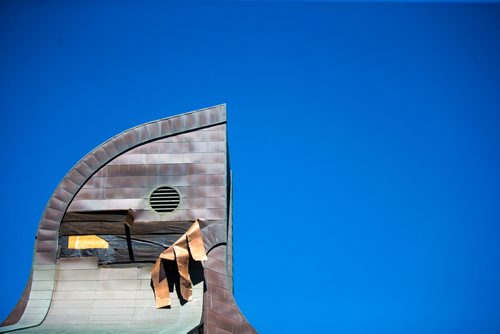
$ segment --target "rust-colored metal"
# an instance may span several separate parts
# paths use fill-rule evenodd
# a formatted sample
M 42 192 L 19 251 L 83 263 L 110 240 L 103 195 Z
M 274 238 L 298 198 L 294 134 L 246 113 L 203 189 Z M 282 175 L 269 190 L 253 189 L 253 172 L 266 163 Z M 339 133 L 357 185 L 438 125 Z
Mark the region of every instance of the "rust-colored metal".
M 180 286 L 181 294 L 184 299 L 188 301 L 192 301 L 192 283 L 189 272 L 189 252 L 187 248 L 187 238 L 182 238 L 182 241 L 178 244 L 173 246 L 176 258 L 178 270 L 180 277 Z
M 171 301 L 168 282 L 162 260 L 176 261 L 180 280 L 180 289 L 182 297 L 189 302 L 192 298 L 192 283 L 189 272 L 189 267 L 190 253 L 194 260 L 199 261 L 206 260 L 207 258 L 203 242 L 203 237 L 198 220 L 196 220 L 185 234 L 184 234 L 171 246 L 161 253 L 151 271 L 151 278 L 155 296 L 156 307 L 159 308 L 169 306 Z
M 169 290 L 168 283 L 162 263 L 161 258 L 159 258 L 156 262 L 152 269 L 151 274 L 151 279 L 153 283 L 155 295 L 155 303 L 157 308 L 165 307 L 170 305 L 170 294 Z
M 256 330 L 250 325 L 237 306 L 232 293 L 228 285 L 227 256 L 227 245 L 220 245 L 211 249 L 208 254 L 208 260 L 204 262 L 204 273 L 206 288 L 204 300 L 204 321 L 203 334 L 233 333 L 246 334 L 257 334 Z

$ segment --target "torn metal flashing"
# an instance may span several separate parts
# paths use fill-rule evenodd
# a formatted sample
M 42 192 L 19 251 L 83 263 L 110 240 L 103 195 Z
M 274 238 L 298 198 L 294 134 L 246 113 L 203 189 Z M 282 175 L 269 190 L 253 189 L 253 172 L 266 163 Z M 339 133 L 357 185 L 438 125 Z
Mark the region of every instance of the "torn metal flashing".
M 202 261 L 207 259 L 203 241 L 203 235 L 200 229 L 199 221 L 197 219 L 183 236 L 182 235 L 175 243 L 160 254 L 151 272 L 151 280 L 155 293 L 156 307 L 159 308 L 170 306 L 171 301 L 167 276 L 165 272 L 164 260 L 172 261 L 176 261 L 177 266 L 180 279 L 180 284 L 181 294 L 184 300 L 190 301 L 192 296 L 192 283 L 189 272 L 189 265 L 190 255 L 196 261 Z

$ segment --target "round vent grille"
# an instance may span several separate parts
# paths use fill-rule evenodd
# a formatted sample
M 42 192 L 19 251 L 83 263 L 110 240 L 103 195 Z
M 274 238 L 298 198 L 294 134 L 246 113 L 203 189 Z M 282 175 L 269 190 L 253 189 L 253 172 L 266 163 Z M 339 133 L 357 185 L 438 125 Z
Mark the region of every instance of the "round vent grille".
M 170 187 L 160 187 L 153 191 L 150 197 L 150 204 L 153 209 L 158 212 L 171 212 L 175 210 L 179 205 L 180 201 L 180 197 L 178 192 L 174 189 Z

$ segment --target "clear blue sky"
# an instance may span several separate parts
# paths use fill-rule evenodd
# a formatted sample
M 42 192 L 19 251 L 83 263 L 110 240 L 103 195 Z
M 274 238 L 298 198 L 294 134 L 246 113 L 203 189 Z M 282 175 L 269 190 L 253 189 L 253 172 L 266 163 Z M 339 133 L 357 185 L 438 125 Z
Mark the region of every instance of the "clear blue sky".
M 34 238 L 42 211 L 54 188 L 72 166 L 90 150 L 117 133 L 144 122 L 216 104 L 227 102 L 231 159 L 234 174 L 235 296 L 244 314 L 261 333 L 500 333 L 500 4 L 441 3 L 249 2 L 174 2 L 0 1 L 0 108 L 2 124 L 1 208 L 3 222 L 0 234 L 1 281 L 0 316 L 5 317 L 17 301 L 29 276 Z

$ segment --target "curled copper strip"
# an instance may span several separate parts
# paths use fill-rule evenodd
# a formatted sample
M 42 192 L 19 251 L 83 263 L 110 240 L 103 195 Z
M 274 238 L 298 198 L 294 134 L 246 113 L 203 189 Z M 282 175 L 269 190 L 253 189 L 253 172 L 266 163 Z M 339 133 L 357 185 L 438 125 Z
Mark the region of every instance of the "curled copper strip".
M 155 264 L 152 269 L 151 274 L 151 278 L 154 283 L 155 287 L 155 303 L 157 308 L 165 307 L 170 305 L 170 295 L 169 291 L 167 278 L 166 278 L 161 258 L 158 258 Z M 163 274 L 163 277 L 160 278 L 160 274 Z
M 176 257 L 178 270 L 180 277 L 180 288 L 182 297 L 186 300 L 191 301 L 192 299 L 192 282 L 189 273 L 189 252 L 187 248 L 187 239 L 184 239 L 184 242 L 179 243 L 178 245 L 174 245 L 174 250 Z
M 199 261 L 207 259 L 206 253 L 203 242 L 203 236 L 197 219 L 186 233 L 179 238 L 175 243 L 160 254 L 151 272 L 151 278 L 153 287 L 155 294 L 156 308 L 166 307 L 170 305 L 170 293 L 167 279 L 164 267 L 162 263 L 162 259 L 173 261 L 176 260 L 180 279 L 180 288 L 182 297 L 188 301 L 192 300 L 192 282 L 189 273 L 189 256 L 190 252 L 194 260 Z

